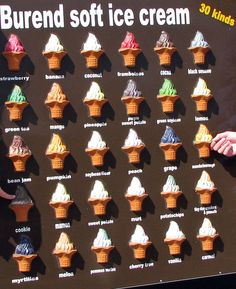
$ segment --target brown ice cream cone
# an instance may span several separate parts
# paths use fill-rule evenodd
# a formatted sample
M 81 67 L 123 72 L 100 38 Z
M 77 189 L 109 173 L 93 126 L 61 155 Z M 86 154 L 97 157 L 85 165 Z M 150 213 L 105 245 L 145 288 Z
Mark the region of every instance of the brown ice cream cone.
M 68 100 L 58 101 L 47 101 L 46 99 L 45 103 L 48 107 L 50 110 L 50 112 L 51 118 L 55 119 L 59 119 L 63 118 L 63 113 L 64 109 L 69 103 L 69 101 Z
M 89 116 L 94 117 L 101 117 L 101 112 L 103 105 L 107 102 L 109 101 L 106 99 L 99 100 L 93 99 L 86 99 L 86 98 L 82 101 L 88 106 L 89 110 Z
M 88 201 L 93 207 L 94 213 L 96 215 L 105 215 L 106 213 L 106 207 L 109 201 L 111 201 L 112 198 L 111 197 L 108 197 L 104 198 L 100 198 L 102 199 L 94 198 L 89 198 Z
M 208 142 L 194 142 L 194 144 L 197 148 L 198 150 L 199 158 L 206 158 L 210 157 L 210 143 Z
M 16 217 L 16 221 L 19 222 L 27 222 L 28 220 L 28 214 L 29 210 L 33 207 L 33 203 L 30 203 L 26 204 L 11 204 L 10 203 L 9 208 L 14 211 Z
M 113 251 L 114 247 L 115 246 L 103 247 L 96 247 L 92 246 L 91 249 L 96 255 L 97 261 L 97 263 L 102 263 L 100 264 L 107 263 L 108 263 L 109 259 L 109 255 L 112 249 Z
M 138 115 L 139 111 L 139 107 L 140 103 L 144 100 L 144 97 L 137 97 L 127 96 L 123 96 L 121 99 L 122 101 L 126 106 L 127 115 Z
M 67 53 L 66 51 L 62 51 L 58 52 L 54 51 L 49 51 L 51 52 L 43 52 L 43 55 L 47 58 L 48 62 L 48 65 L 49 69 L 54 70 L 60 70 L 61 68 L 61 62 L 64 57 Z
M 195 190 L 200 196 L 200 204 L 204 205 L 208 205 L 211 204 L 212 199 L 212 195 L 216 190 L 216 188 L 210 189 L 212 190 L 208 189 L 204 189 L 198 188 L 196 186 Z
M 78 251 L 75 249 L 73 249 L 67 252 L 63 252 L 54 250 L 53 253 L 53 255 L 57 256 L 59 263 L 59 267 L 62 268 L 67 268 L 71 267 L 71 262 L 72 256 Z
M 196 105 L 196 107 L 197 111 L 202 112 L 208 111 L 207 110 L 208 106 L 208 102 L 212 97 L 212 95 L 204 96 L 206 95 L 193 95 L 191 96 L 194 101 L 195 101 Z
M 31 270 L 31 264 L 33 260 L 37 257 L 37 254 L 24 255 L 18 254 L 13 254 L 13 258 L 17 261 L 18 265 L 18 268 L 19 272 L 30 272 Z
M 163 151 L 164 152 L 165 160 L 170 161 L 175 161 L 176 159 L 176 153 L 178 149 L 178 148 L 182 146 L 182 143 L 160 143 L 160 147 Z
M 103 166 L 104 164 L 104 156 L 107 152 L 110 149 L 107 147 L 99 149 L 94 149 L 86 148 L 85 151 L 91 158 L 92 165 L 95 166 Z
M 130 195 L 126 194 L 125 196 L 129 202 L 130 206 L 130 210 L 136 212 L 141 211 L 142 209 L 142 205 L 143 201 L 148 195 L 149 194 L 145 193 L 141 195 Z
M 146 252 L 147 248 L 153 243 L 150 241 L 148 241 L 148 242 L 144 244 L 133 242 L 129 242 L 129 246 L 133 249 L 134 257 L 134 258 L 139 259 L 145 259 L 146 257 Z
M 9 111 L 9 117 L 11 121 L 18 121 L 22 119 L 23 112 L 26 106 L 30 105 L 29 104 L 28 102 L 20 102 L 8 101 L 4 103 Z
M 166 207 L 169 209 L 172 209 L 177 207 L 177 201 L 178 197 L 183 193 L 181 191 L 177 191 L 175 192 L 161 192 L 161 194 L 165 199 L 166 203 Z
M 124 61 L 124 65 L 127 67 L 135 67 L 136 63 L 136 57 L 141 53 L 141 49 L 137 48 L 120 48 L 119 51 L 123 56 Z
M 70 152 L 68 151 L 64 151 L 66 152 L 50 153 L 46 153 L 47 157 L 51 160 L 51 165 L 52 169 L 58 170 L 62 170 L 64 167 L 64 161 L 67 156 Z
M 220 234 L 215 234 L 212 236 L 202 236 L 198 235 L 197 237 L 201 242 L 202 246 L 202 250 L 205 251 L 213 251 L 214 247 L 214 241 L 219 235 Z
M 22 60 L 27 54 L 26 52 L 2 52 L 3 56 L 6 58 L 8 65 L 8 69 L 11 71 L 19 71 L 20 69 L 21 62 Z
M 208 47 L 189 47 L 191 48 L 187 48 L 193 53 L 194 61 L 194 63 L 200 65 L 204 64 L 205 62 L 205 57 L 206 53 L 211 49 Z
M 155 47 L 154 50 L 159 57 L 160 63 L 160 65 L 166 66 L 170 66 L 171 62 L 172 55 L 177 49 L 174 47 Z
M 136 145 L 138 146 L 134 146 L 126 147 L 124 146 L 123 145 L 122 150 L 128 154 L 129 163 L 139 163 L 140 161 L 140 155 L 141 151 L 145 148 L 145 145 Z
M 88 68 L 96 68 L 98 67 L 98 63 L 100 56 L 105 52 L 102 50 L 97 50 L 99 51 L 91 50 L 83 50 L 82 49 L 81 54 L 85 56 L 86 62 L 87 69 Z
M 166 113 L 173 113 L 174 111 L 174 105 L 176 101 L 176 100 L 180 98 L 178 95 L 159 95 L 158 94 L 157 99 L 161 101 L 162 107 L 163 112 Z
M 14 168 L 16 172 L 25 172 L 26 168 L 25 169 L 26 163 L 26 162 L 31 155 L 31 154 L 27 153 L 29 154 L 17 155 L 8 155 L 8 158 L 13 162 Z
M 49 203 L 51 207 L 53 207 L 55 212 L 55 216 L 57 219 L 61 219 L 69 217 L 68 216 L 68 210 L 70 206 L 73 202 L 73 201 L 58 202 L 54 202 L 50 201 Z
M 181 247 L 182 243 L 187 239 L 185 238 L 173 239 L 169 239 L 165 238 L 164 241 L 168 246 L 169 248 L 170 255 L 179 255 L 181 252 Z

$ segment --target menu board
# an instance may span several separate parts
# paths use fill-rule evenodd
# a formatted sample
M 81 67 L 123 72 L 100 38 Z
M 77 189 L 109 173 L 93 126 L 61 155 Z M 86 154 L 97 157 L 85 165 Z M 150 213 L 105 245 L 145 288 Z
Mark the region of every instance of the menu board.
M 222 155 L 209 149 L 211 139 L 218 133 L 236 129 L 235 114 L 235 72 L 236 64 L 235 1 L 213 1 L 129 0 L 92 2 L 88 1 L 12 1 L 0 6 L 0 97 L 1 118 L 0 185 L 3 191 L 17 197 L 13 200 L 0 199 L 0 266 L 1 284 L 6 288 L 65 288 L 121 288 L 226 274 L 235 272 L 236 236 L 234 221 L 236 217 L 235 170 L 235 158 Z

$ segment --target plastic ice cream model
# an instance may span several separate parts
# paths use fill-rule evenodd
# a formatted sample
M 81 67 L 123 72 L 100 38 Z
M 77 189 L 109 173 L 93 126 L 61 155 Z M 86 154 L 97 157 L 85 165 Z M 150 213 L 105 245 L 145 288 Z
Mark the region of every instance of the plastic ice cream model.
M 51 199 L 49 203 L 54 209 L 56 218 L 59 219 L 67 218 L 68 216 L 68 210 L 70 206 L 73 202 L 65 187 L 62 183 L 59 182 L 57 185 L 55 192 L 52 195 Z
M 134 163 L 132 164 L 140 163 L 140 157 L 141 151 L 145 148 L 145 144 L 142 141 L 138 136 L 135 130 L 131 129 L 130 128 L 127 138 L 126 137 L 123 147 L 122 145 L 122 150 L 128 155 L 129 163 Z
M 159 95 L 157 95 L 157 99 L 161 101 L 163 113 L 170 113 L 174 112 L 174 105 L 177 99 L 179 99 L 179 96 L 177 95 L 177 91 L 174 86 L 171 80 L 166 78 L 165 78 L 161 88 L 159 90 Z
M 107 152 L 109 149 L 109 147 L 107 147 L 105 142 L 103 141 L 101 136 L 99 132 L 95 131 L 93 131 L 92 134 L 91 139 L 89 140 L 87 148 L 85 150 L 86 153 L 90 156 L 91 160 L 93 166 L 103 166 L 104 164 L 104 157 Z
M 6 193 L 0 186 L 0 197 L 8 200 L 11 200 L 15 198 L 15 195 L 13 195 Z
M 173 255 L 179 255 L 181 252 L 181 247 L 182 243 L 186 240 L 186 238 L 184 234 L 179 228 L 178 224 L 174 221 L 170 221 L 170 223 L 168 231 L 166 232 L 166 236 L 164 240 L 164 242 L 168 245 L 170 254 Z
M 106 231 L 104 229 L 100 228 L 95 239 L 94 238 L 93 244 L 91 248 L 92 251 L 96 254 L 96 258 L 98 263 L 108 263 L 109 259 L 109 255 L 112 249 L 113 251 L 114 247 L 112 244 L 112 242 L 109 238 Z
M 8 65 L 8 69 L 11 71 L 19 71 L 22 59 L 27 55 L 23 46 L 23 45 L 17 35 L 13 34 L 11 34 L 9 38 L 7 43 L 6 43 L 4 51 L 2 53 L 5 58 L 6 58 Z
M 171 174 L 167 178 L 165 185 L 163 187 L 161 194 L 165 199 L 166 203 L 166 207 L 169 209 L 173 209 L 177 207 L 177 200 L 178 198 L 182 193 L 174 178 Z
M 130 210 L 136 212 L 137 210 L 137 212 L 142 210 L 142 207 L 143 201 L 148 195 L 145 190 L 142 186 L 140 181 L 137 177 L 133 177 L 125 195 L 126 198 L 129 202 L 130 206 Z
M 108 101 L 105 97 L 103 92 L 102 92 L 100 87 L 99 84 L 93 81 L 83 101 L 88 107 L 89 109 L 89 115 L 92 117 L 101 117 L 102 112 L 102 108 L 104 104 Z
M 135 81 L 131 79 L 129 79 L 127 83 L 127 86 L 123 93 L 123 95 L 121 99 L 122 101 L 126 106 L 127 115 L 138 115 L 139 111 L 139 107 L 140 103 L 144 100 L 144 98 L 141 91 L 137 89 L 137 85 Z
M 18 185 L 15 193 L 15 197 L 11 202 L 9 206 L 11 210 L 13 210 L 15 214 L 17 223 L 18 222 L 24 222 L 28 221 L 28 215 L 29 211 L 33 206 L 34 205 L 32 200 L 31 198 L 24 187 L 20 185 Z
M 201 78 L 199 78 L 196 86 L 194 89 L 192 96 L 191 96 L 194 101 L 195 101 L 196 105 L 197 111 L 207 111 L 208 103 L 208 102 L 212 97 L 211 90 L 207 88 L 207 85 L 205 81 Z
M 199 128 L 195 137 L 193 144 L 197 147 L 199 156 L 201 158 L 206 158 L 210 157 L 210 144 L 212 140 L 212 136 L 206 126 L 202 124 L 200 124 Z
M 159 39 L 156 43 L 154 50 L 157 54 L 159 56 L 160 64 L 161 65 L 165 66 L 169 66 L 171 63 L 171 58 L 173 54 L 176 50 L 173 43 L 171 42 L 169 34 L 165 31 L 162 31 Z
M 70 240 L 68 235 L 64 232 L 62 232 L 57 242 L 53 251 L 53 255 L 55 255 L 58 259 L 59 263 L 59 267 L 63 268 L 67 268 L 71 267 L 71 261 L 72 257 L 77 251 L 73 244 Z
M 51 89 L 46 98 L 45 103 L 48 107 L 50 111 L 51 118 L 56 119 L 60 119 L 63 117 L 63 113 L 64 109 L 69 103 L 66 96 L 62 91 L 62 90 L 61 86 L 57 83 L 53 83 Z
M 42 53 L 48 61 L 48 65 L 49 69 L 54 70 L 60 70 L 61 68 L 61 62 L 64 57 L 67 53 L 64 48 L 63 45 L 61 45 L 60 41 L 57 35 L 53 34 L 51 34 L 49 39 L 47 43 L 43 52 Z
M 105 215 L 106 213 L 106 209 L 108 202 L 110 202 L 112 198 L 109 196 L 107 191 L 106 191 L 102 182 L 98 180 L 95 181 L 95 182 L 89 198 L 88 201 L 93 207 L 94 213 L 96 215 Z
M 198 65 L 201 65 L 205 63 L 205 57 L 206 53 L 210 50 L 210 46 L 209 45 L 204 39 L 204 38 L 203 34 L 199 31 L 197 31 L 195 36 L 191 43 L 190 47 L 188 48 L 193 54 L 194 59 L 194 63 Z
M 33 245 L 32 245 L 30 237 L 26 235 L 22 234 L 19 239 L 19 243 L 16 247 L 15 249 L 15 253 L 13 254 L 13 258 L 17 261 L 18 265 L 18 270 L 21 272 L 30 272 L 31 270 L 31 264 L 33 260 L 37 257 L 37 254 L 35 253 Z
M 51 160 L 51 164 L 52 168 L 58 170 L 62 170 L 64 167 L 64 161 L 70 152 L 68 151 L 66 146 L 64 142 L 61 137 L 57 134 L 54 133 L 48 146 L 46 152 L 47 157 Z
M 124 40 L 121 44 L 119 51 L 123 56 L 124 61 L 124 65 L 127 67 L 135 67 L 136 63 L 136 59 L 139 54 L 141 53 L 141 49 L 139 48 L 139 44 L 137 43 L 133 34 L 134 33 L 129 32 L 128 31 Z
M 129 246 L 133 249 L 134 257 L 134 258 L 139 259 L 145 259 L 146 257 L 146 251 L 147 249 L 152 243 L 149 239 L 141 225 L 136 225 L 136 227 L 134 233 L 133 233 L 129 242 Z
M 214 247 L 214 241 L 219 235 L 216 231 L 216 229 L 212 226 L 211 222 L 208 218 L 204 218 L 203 223 L 200 229 L 199 230 L 197 237 L 201 242 L 203 251 L 213 251 Z
M 165 158 L 165 160 L 170 161 L 175 161 L 176 159 L 176 153 L 178 149 L 178 148 L 182 146 L 182 143 L 180 139 L 172 128 L 168 126 L 166 126 L 166 129 L 161 139 L 161 141 L 159 145 L 162 150 L 163 150 Z
M 11 121 L 18 121 L 22 119 L 23 112 L 26 106 L 30 105 L 29 104 L 26 99 L 26 98 L 22 92 L 21 88 L 19 86 L 15 85 L 11 93 L 8 97 L 7 101 L 5 103 L 8 111 L 9 109 L 9 117 Z
M 199 179 L 195 188 L 196 194 L 197 192 L 200 196 L 200 203 L 203 205 L 207 205 L 211 204 L 212 198 L 212 194 L 217 190 L 214 183 L 211 179 L 208 173 L 204 170 L 201 175 L 200 179 Z
M 8 158 L 11 160 L 14 166 L 15 171 L 18 172 L 24 172 L 26 169 L 26 163 L 28 159 L 31 155 L 31 152 L 29 148 L 25 143 L 22 137 L 17 135 L 16 134 L 13 138 L 13 140 L 9 148 Z
M 87 68 L 92 68 L 94 69 L 98 67 L 99 60 L 100 56 L 104 53 L 104 51 L 101 46 L 101 45 L 96 36 L 92 33 L 88 33 L 88 36 L 86 41 L 83 45 L 81 52 L 82 56 L 83 54 L 86 60 L 86 64 Z

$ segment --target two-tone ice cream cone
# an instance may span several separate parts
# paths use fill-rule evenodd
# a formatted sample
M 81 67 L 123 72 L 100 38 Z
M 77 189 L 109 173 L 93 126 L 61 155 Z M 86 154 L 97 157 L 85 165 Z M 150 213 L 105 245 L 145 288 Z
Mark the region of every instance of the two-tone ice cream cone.
M 210 157 L 210 143 L 208 142 L 204 142 L 204 141 L 202 142 L 194 142 L 194 144 L 197 148 L 198 150 L 199 158 L 206 158 Z
M 198 235 L 197 237 L 201 242 L 203 252 L 204 251 L 213 251 L 214 249 L 214 240 L 220 235 L 216 233 L 217 234 L 215 234 L 211 236 L 204 236 Z
M 142 209 L 143 200 L 149 195 L 146 193 L 145 193 L 141 195 L 132 195 L 126 194 L 125 196 L 126 198 L 129 202 L 130 206 L 130 210 L 136 212 L 141 211 Z
M 51 165 L 52 169 L 58 170 L 62 170 L 64 167 L 64 161 L 65 159 L 69 154 L 71 152 L 67 151 L 63 151 L 65 152 L 58 152 L 46 153 L 47 157 L 51 160 Z
M 61 68 L 61 62 L 64 57 L 67 53 L 66 51 L 51 51 L 47 52 L 43 52 L 43 55 L 47 58 L 48 62 L 48 65 L 49 69 L 54 70 L 60 70 Z
M 100 56 L 105 52 L 102 50 L 83 50 L 82 49 L 81 54 L 84 55 L 86 60 L 86 64 L 87 68 L 92 68 L 94 69 L 98 67 L 99 60 Z
M 164 241 L 168 246 L 169 247 L 169 251 L 170 255 L 180 255 L 181 253 L 181 249 L 182 243 L 187 239 L 183 237 L 184 238 L 175 239 L 171 239 L 165 238 Z
M 18 270 L 21 272 L 30 272 L 31 270 L 31 264 L 33 260 L 37 257 L 37 254 L 24 255 L 18 254 L 13 254 L 13 258 L 17 261 L 18 265 Z
M 173 192 L 161 192 L 161 194 L 164 198 L 166 202 L 166 208 L 171 209 L 173 209 L 177 207 L 177 201 L 178 197 L 183 193 L 180 191 L 175 191 Z
M 204 205 L 208 205 L 211 204 L 212 200 L 212 195 L 216 190 L 216 188 L 210 189 L 206 189 L 196 188 L 195 191 L 199 194 L 200 198 L 200 204 Z
M 135 67 L 136 63 L 136 57 L 141 53 L 141 49 L 139 48 L 120 48 L 119 51 L 123 56 L 124 61 L 124 65 L 127 67 Z
M 110 149 L 107 147 L 99 149 L 87 148 L 85 149 L 86 153 L 90 156 L 91 160 L 93 166 L 103 166 L 104 164 L 104 157 L 107 152 Z
M 26 154 L 18 155 L 8 155 L 8 158 L 13 162 L 14 168 L 16 172 L 25 172 L 26 168 L 26 163 L 28 159 L 31 155 L 32 154 L 27 153 Z
M 55 255 L 58 259 L 59 267 L 62 268 L 67 268 L 71 267 L 72 256 L 78 251 L 76 249 L 72 249 L 67 252 L 63 252 L 55 250 L 53 251 L 53 255 Z
M 50 203 L 49 201 L 50 206 L 54 208 L 55 216 L 57 219 L 61 219 L 69 217 L 68 216 L 68 210 L 70 206 L 73 202 L 74 201 L 57 202 L 50 201 Z
M 176 48 L 174 47 L 155 47 L 154 50 L 159 57 L 160 63 L 160 65 L 166 66 L 170 66 L 171 64 L 171 59 L 173 54 L 176 50 Z
M 160 143 L 160 147 L 163 151 L 164 152 L 165 160 L 170 161 L 175 161 L 177 157 L 176 156 L 176 155 L 178 148 L 182 146 L 182 143 Z
M 101 117 L 102 108 L 105 103 L 109 101 L 106 99 L 86 99 L 86 98 L 82 101 L 88 106 L 89 110 L 89 116 L 94 117 Z
M 9 117 L 11 121 L 18 121 L 22 119 L 23 112 L 26 106 L 30 105 L 29 104 L 28 102 L 20 102 L 6 101 L 5 104 L 9 112 Z
M 102 247 L 98 247 L 92 246 L 91 249 L 96 255 L 97 263 L 102 263 L 100 264 L 107 263 L 109 262 L 109 256 L 110 252 L 114 249 L 114 246 Z
M 194 61 L 195 64 L 200 65 L 204 64 L 205 63 L 205 59 L 206 53 L 211 49 L 208 47 L 189 47 L 188 49 L 193 53 Z
M 140 156 L 141 152 L 145 147 L 145 145 L 139 145 L 135 146 L 131 146 L 127 147 L 123 146 L 122 149 L 123 151 L 127 153 L 129 161 L 129 163 L 140 163 Z
M 3 56 L 6 58 L 8 65 L 8 69 L 11 71 L 19 71 L 20 69 L 21 62 L 22 60 L 27 54 L 27 53 L 23 51 L 21 52 L 2 52 Z
M 144 100 L 144 97 L 137 97 L 127 96 L 123 96 L 121 99 L 122 101 L 126 106 L 127 115 L 138 115 L 139 111 L 139 107 L 140 103 Z
M 63 116 L 64 109 L 69 103 L 69 101 L 67 100 L 59 101 L 53 100 L 49 100 L 51 101 L 46 100 L 45 103 L 48 107 L 50 110 L 50 112 L 51 118 L 56 119 L 61 119 Z
M 28 220 L 28 216 L 29 210 L 33 207 L 33 203 L 30 203 L 26 204 L 10 204 L 9 207 L 12 211 L 14 211 L 16 217 L 16 221 L 19 222 L 27 222 Z
M 207 110 L 208 106 L 208 102 L 212 97 L 212 95 L 193 95 L 191 96 L 194 101 L 195 101 L 196 105 L 196 107 L 197 111 L 202 112 L 208 111 Z
M 146 254 L 147 248 L 151 246 L 152 242 L 150 241 L 145 242 L 147 243 L 141 244 L 143 243 L 129 242 L 129 246 L 133 249 L 134 257 L 136 259 L 144 259 L 146 258 Z
M 174 111 L 174 105 L 177 99 L 179 99 L 179 96 L 177 95 L 159 95 L 158 94 L 157 99 L 161 101 L 162 107 L 162 111 L 165 113 L 173 113 Z
M 110 197 L 106 197 L 104 198 L 89 198 L 88 201 L 93 207 L 94 213 L 96 215 L 105 215 L 106 213 L 106 209 L 108 202 L 110 202 L 112 198 Z

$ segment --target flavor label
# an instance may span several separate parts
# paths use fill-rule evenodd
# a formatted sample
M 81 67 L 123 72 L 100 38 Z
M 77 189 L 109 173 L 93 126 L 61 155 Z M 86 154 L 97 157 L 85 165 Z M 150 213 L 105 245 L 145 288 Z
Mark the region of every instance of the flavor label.
M 50 127 L 50 130 L 61 130 L 65 129 L 65 126 L 63 125 L 50 125 L 49 129 Z
M 144 125 L 146 124 L 146 120 L 144 120 L 140 119 L 137 115 L 137 117 L 128 117 L 128 120 L 126 121 L 124 121 L 120 124 L 123 126 L 133 126 L 140 125 Z
M 131 217 L 131 222 L 138 222 L 142 221 L 142 217 L 140 216 L 138 217 Z
M 5 76 L 1 77 L 0 76 L 0 81 L 29 81 L 30 77 L 28 76 L 18 76 L 8 77 L 10 76 L 4 77 Z
M 18 127 L 16 128 L 6 128 L 4 129 L 5 133 L 14 132 L 19 132 L 22 131 L 20 132 L 30 131 L 30 128 L 28 127 Z
M 168 119 L 160 119 L 156 120 L 157 125 L 161 124 L 165 123 L 163 124 L 170 123 L 180 123 L 181 122 L 181 118 L 170 118 Z
M 164 167 L 163 170 L 164 172 L 173 171 L 177 170 L 177 166 L 167 166 L 169 167 Z
M 141 169 L 137 169 L 135 170 L 128 170 L 128 175 L 135 174 L 140 174 L 144 171 Z
M 73 177 L 70 175 L 62 175 L 58 176 L 47 176 L 46 179 L 47 183 L 49 181 L 55 180 L 59 180 L 60 181 L 61 180 L 70 179 Z
M 59 223 L 55 224 L 55 229 L 59 229 L 70 228 L 71 226 L 72 225 L 68 222 L 66 223 Z
M 16 279 L 12 279 L 12 284 L 18 284 L 28 282 L 32 282 L 39 281 L 39 277 L 35 276 L 37 277 L 25 277 Z
M 184 217 L 184 213 L 169 213 L 171 214 L 166 214 L 160 215 L 160 220 L 164 219 L 175 218 L 183 218 Z
M 97 123 L 86 123 L 84 124 L 84 128 L 88 128 L 95 127 L 99 128 L 100 127 L 105 127 L 108 125 L 106 124 L 108 123 L 104 122 L 99 123 L 101 122 Z
M 216 214 L 217 212 L 217 206 L 208 206 L 204 207 L 200 206 L 202 207 L 194 207 L 194 212 L 201 213 L 205 214 L 203 215 Z
M 160 75 L 170 75 L 173 73 L 169 70 L 160 70 Z
M 146 262 L 148 263 L 144 262 L 146 263 L 136 264 L 132 264 L 129 266 L 129 270 L 143 269 L 146 268 L 154 267 L 154 262 L 148 262 L 150 263 Z
M 204 255 L 200 258 L 205 261 L 206 260 L 215 259 L 216 255 L 215 257 L 215 253 L 212 254 Z
M 90 74 L 84 74 L 84 78 L 86 79 L 97 78 L 102 78 L 103 76 L 103 74 L 101 73 L 95 74 L 97 73 L 92 73 Z
M 90 275 L 104 273 L 109 273 L 116 272 L 116 268 L 112 267 L 110 268 L 96 269 L 94 269 L 90 270 Z
M 96 221 L 88 222 L 88 226 L 97 226 L 104 225 L 113 224 L 114 222 L 114 220 L 100 220 Z
M 32 179 L 30 178 L 19 178 L 17 179 L 7 179 L 7 183 L 9 184 L 16 183 L 28 183 L 32 181 Z
M 209 164 L 211 163 L 208 164 L 205 163 L 201 164 L 196 164 L 192 165 L 192 169 L 196 169 L 209 168 L 214 168 L 215 167 L 215 163 Z
M 47 80 L 64 79 L 65 77 L 65 75 L 45 75 L 45 79 Z
M 110 176 L 111 174 L 111 172 L 109 171 L 103 171 L 99 172 L 91 172 L 85 173 L 85 177 L 89 178 L 101 176 Z
M 61 278 L 65 278 L 68 277 L 66 278 L 70 277 L 74 277 L 74 273 L 72 272 L 66 272 L 64 273 L 59 273 L 58 277 Z
M 195 116 L 195 122 L 202 122 L 207 121 L 210 119 L 207 117 L 199 117 Z
M 135 76 L 138 77 L 142 77 L 144 76 L 144 72 L 133 72 L 129 71 L 127 72 L 117 72 L 117 76 L 120 77 L 131 77 Z
M 15 229 L 15 233 L 17 233 L 30 232 L 31 230 L 31 228 L 27 226 L 23 226 L 25 227 L 17 228 Z
M 212 70 L 210 69 L 188 69 L 188 75 L 195 74 L 211 74 L 212 72 Z
M 182 259 L 180 258 L 175 258 L 173 259 L 169 259 L 168 262 L 170 264 L 182 263 Z

